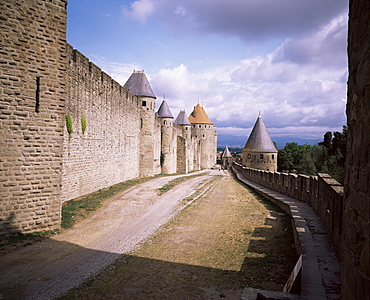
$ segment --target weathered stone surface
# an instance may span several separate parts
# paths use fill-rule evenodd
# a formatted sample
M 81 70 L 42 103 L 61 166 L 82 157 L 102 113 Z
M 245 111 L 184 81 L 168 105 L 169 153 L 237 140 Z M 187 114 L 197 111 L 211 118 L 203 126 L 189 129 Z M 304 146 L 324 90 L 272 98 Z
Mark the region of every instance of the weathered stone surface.
M 364 0 L 350 0 L 348 51 L 349 57 L 349 72 L 347 109 L 348 131 L 347 150 L 346 173 L 344 189 L 344 211 L 343 230 L 342 261 L 341 265 L 342 273 L 342 299 L 369 299 L 370 273 L 369 247 L 370 239 L 370 144 L 370 44 L 370 1 Z
M 43 230 L 50 230 L 59 228 L 60 222 L 61 168 L 64 119 L 66 50 L 65 46 L 66 32 L 66 1 L 61 0 L 45 1 L 28 0 L 30 1 L 10 0 L 0 2 L 2 47 L 4 51 L 0 51 L 1 66 L 0 71 L 0 116 L 0 221 L 0 235 L 12 232 L 27 232 L 39 229 L 42 223 Z M 17 205 L 32 199 L 32 207 L 37 207 L 41 210 L 28 209 L 26 205 Z M 47 174 L 49 178 L 42 178 Z
M 82 54 L 66 43 L 66 0 L 11 0 L 0 2 L 2 45 L 4 51 L 0 51 L 0 96 L 0 172 L 0 235 L 12 232 L 59 229 L 61 216 L 61 203 L 135 177 L 150 176 L 160 173 L 187 172 L 211 167 L 215 163 L 216 143 L 214 125 L 202 125 L 193 132 L 190 126 L 173 124 L 172 119 L 166 120 L 155 115 L 155 97 L 153 93 L 133 94 L 120 85 Z M 138 71 L 141 77 L 145 77 L 144 71 Z

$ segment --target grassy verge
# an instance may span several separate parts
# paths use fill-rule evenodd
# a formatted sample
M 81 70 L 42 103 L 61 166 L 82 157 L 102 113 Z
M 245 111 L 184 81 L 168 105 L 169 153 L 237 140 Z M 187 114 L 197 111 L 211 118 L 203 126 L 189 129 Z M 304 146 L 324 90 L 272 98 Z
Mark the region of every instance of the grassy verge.
M 153 177 L 143 177 L 130 180 L 105 188 L 91 194 L 80 197 L 63 203 L 62 210 L 62 223 L 61 225 L 63 229 L 67 229 L 71 227 L 75 224 L 79 222 L 88 217 L 90 213 L 97 210 L 103 205 L 104 201 L 114 196 L 118 193 L 127 189 L 133 186 L 163 175 L 157 175 Z
M 200 173 L 202 174 L 197 174 L 193 175 L 180 177 L 172 180 L 163 186 L 159 188 L 158 189 L 158 196 L 160 196 L 162 195 L 174 187 L 182 182 L 189 180 L 193 178 L 205 175 L 205 173 Z
M 204 194 L 216 181 L 220 180 L 221 177 L 217 176 L 216 178 L 216 176 L 208 180 L 204 181 L 200 183 L 196 188 L 195 186 L 194 192 L 182 200 L 182 203 L 186 204 L 184 205 L 186 206 L 190 205 L 192 202 L 196 200 Z
M 124 255 L 101 273 L 81 286 L 68 292 L 62 299 L 106 299 L 107 295 L 113 299 L 239 299 L 245 286 L 275 290 L 281 290 L 287 279 L 296 261 L 296 255 L 289 217 L 278 208 L 251 190 L 246 188 L 230 177 L 220 181 L 190 205 L 184 209 L 154 235 L 144 241 L 139 248 L 128 255 Z M 213 182 L 209 180 L 200 191 Z
M 94 211 L 95 211 L 103 205 L 104 201 L 112 197 L 118 193 L 135 185 L 152 179 L 157 177 L 169 175 L 160 174 L 153 177 L 145 177 L 129 180 L 98 191 L 63 203 L 62 208 L 62 223 L 61 225 L 62 229 L 67 229 L 86 218 Z M 58 230 L 52 231 L 37 232 L 22 234 L 21 233 L 7 236 L 0 237 L 0 252 L 6 252 L 38 242 L 51 236 L 58 232 Z

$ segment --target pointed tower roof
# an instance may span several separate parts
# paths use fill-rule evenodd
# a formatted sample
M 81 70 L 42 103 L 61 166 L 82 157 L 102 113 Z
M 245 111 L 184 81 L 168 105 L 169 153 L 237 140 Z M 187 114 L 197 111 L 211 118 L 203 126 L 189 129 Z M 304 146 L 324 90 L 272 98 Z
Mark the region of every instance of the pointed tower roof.
M 221 158 L 228 157 L 232 157 L 232 156 L 228 148 L 228 147 L 227 145 L 223 151 L 222 156 L 221 154 Z
M 259 116 L 255 124 L 249 137 L 243 150 L 243 151 L 268 152 L 278 152 L 273 142 L 272 141 L 270 136 L 263 121 L 261 116 Z
M 190 123 L 188 118 L 185 112 L 185 110 L 180 110 L 180 111 L 174 122 L 175 124 L 182 125 L 191 125 L 191 123 Z
M 165 99 L 164 98 L 157 112 L 157 114 L 159 117 L 166 118 L 172 118 L 173 120 L 173 116 L 169 108 Z
M 153 92 L 144 72 L 145 71 L 135 71 L 134 69 L 134 71 L 129 78 L 125 84 L 124 87 L 125 88 L 134 95 L 137 96 L 144 96 L 148 97 L 157 98 L 156 97 Z
M 199 104 L 197 104 L 194 108 L 192 112 L 189 116 L 189 121 L 193 124 L 207 124 L 214 125 L 209 119 L 203 107 Z

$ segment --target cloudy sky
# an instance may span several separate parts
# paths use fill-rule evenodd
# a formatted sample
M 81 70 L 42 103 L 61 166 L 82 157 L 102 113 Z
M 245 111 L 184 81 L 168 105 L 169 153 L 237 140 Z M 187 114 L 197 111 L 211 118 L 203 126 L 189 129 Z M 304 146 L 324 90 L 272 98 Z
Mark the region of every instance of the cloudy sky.
M 68 42 L 123 85 L 134 70 L 144 70 L 157 97 L 157 108 L 165 95 L 174 116 L 183 108 L 189 114 L 196 103 L 203 104 L 210 118 L 215 124 L 220 137 L 220 144 L 244 144 L 260 112 L 273 140 L 285 138 L 291 141 L 302 139 L 321 141 L 325 131 L 341 131 L 346 122 L 345 114 L 347 71 L 346 45 L 347 41 L 348 0 L 145 0 L 129 1 L 125 0 L 70 0 L 68 4 L 67 35 Z

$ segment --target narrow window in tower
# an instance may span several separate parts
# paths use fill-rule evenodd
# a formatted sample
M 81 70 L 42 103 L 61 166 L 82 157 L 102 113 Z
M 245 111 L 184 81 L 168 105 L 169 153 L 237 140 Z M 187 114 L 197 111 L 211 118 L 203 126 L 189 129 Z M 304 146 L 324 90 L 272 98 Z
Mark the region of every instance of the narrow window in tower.
M 146 106 L 146 101 L 142 101 L 142 106 Z
M 263 154 L 260 154 L 260 159 L 263 159 Z
M 272 154 L 272 160 L 274 160 L 274 154 Z
M 140 122 L 140 127 L 142 130 L 143 126 L 143 119 L 141 117 Z
M 39 113 L 40 97 L 40 77 L 36 77 L 36 94 L 35 101 L 36 99 L 35 104 L 35 112 Z
M 164 125 L 167 125 L 167 121 L 165 119 L 164 121 Z

